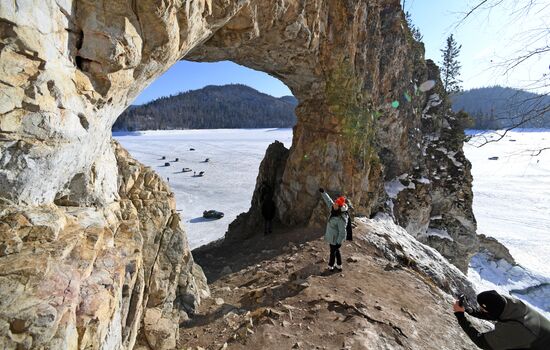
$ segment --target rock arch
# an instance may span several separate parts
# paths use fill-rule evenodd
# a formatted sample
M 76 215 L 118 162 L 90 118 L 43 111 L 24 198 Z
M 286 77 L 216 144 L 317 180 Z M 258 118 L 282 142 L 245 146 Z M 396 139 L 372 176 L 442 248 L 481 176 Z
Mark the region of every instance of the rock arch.
M 185 317 L 208 291 L 201 269 L 193 262 L 169 189 L 153 172 L 132 160 L 129 155 L 111 140 L 110 126 L 141 89 L 181 58 L 203 61 L 230 60 L 273 75 L 288 85 L 300 102 L 292 149 L 280 161 L 265 160 L 262 172 L 271 167 L 283 169 L 277 191 L 280 221 L 293 225 L 314 223 L 319 216 L 317 187 L 350 195 L 359 213 L 367 215 L 386 207 L 411 234 L 421 237 L 429 227 L 448 230 L 451 240 L 423 237 L 463 270 L 477 244 L 468 161 L 463 157 L 459 118 L 451 113 L 440 86 L 426 94 L 415 87 L 425 79 L 438 79 L 437 67 L 423 60 L 423 48 L 411 38 L 397 0 L 358 0 L 330 1 L 308 0 L 256 0 L 52 1 L 35 2 L 23 0 L 5 3 L 0 8 L 0 208 L 2 241 L 0 254 L 2 297 L 0 325 L 0 344 L 5 348 L 41 346 L 70 349 L 76 343 L 93 348 L 132 348 L 140 329 L 148 343 L 155 348 L 172 348 L 179 318 Z M 395 181 L 404 189 L 389 200 L 383 185 Z M 254 223 L 254 207 L 244 220 Z M 393 100 L 401 101 L 400 109 L 390 108 Z

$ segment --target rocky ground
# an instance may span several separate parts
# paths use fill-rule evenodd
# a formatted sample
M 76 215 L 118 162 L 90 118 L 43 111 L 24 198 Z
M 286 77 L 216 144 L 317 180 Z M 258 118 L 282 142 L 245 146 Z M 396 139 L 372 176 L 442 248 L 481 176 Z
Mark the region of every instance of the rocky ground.
M 328 246 L 321 238 L 322 229 L 295 230 L 286 232 L 278 231 L 271 235 L 238 243 L 227 243 L 203 247 L 194 251 L 194 256 L 207 276 L 213 296 L 202 304 L 195 315 L 181 324 L 178 348 L 183 349 L 436 349 L 476 349 L 475 345 L 468 340 L 456 322 L 451 310 L 452 297 L 439 287 L 460 288 L 461 280 L 441 276 L 458 271 L 453 267 L 432 265 L 445 263 L 432 257 L 431 267 L 426 268 L 425 254 L 439 254 L 431 249 L 414 243 L 405 232 L 385 219 L 356 219 L 355 239 L 344 243 L 342 250 L 344 262 L 343 273 L 327 273 Z M 379 245 L 380 239 L 384 239 L 387 245 Z

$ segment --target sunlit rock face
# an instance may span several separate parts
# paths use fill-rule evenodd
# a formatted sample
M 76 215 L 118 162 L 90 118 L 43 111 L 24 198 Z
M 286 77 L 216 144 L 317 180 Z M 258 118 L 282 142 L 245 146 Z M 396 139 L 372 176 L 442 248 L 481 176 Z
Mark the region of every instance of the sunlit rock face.
M 118 144 L 110 143 L 110 149 L 116 156 L 114 176 L 118 184 L 118 200 L 102 207 L 52 204 L 37 206 L 6 206 L 0 214 L 0 295 L 0 344 L 2 349 L 38 348 L 65 349 L 87 348 L 94 349 L 132 349 L 139 334 L 140 341 L 153 344 L 155 349 L 174 349 L 178 333 L 179 322 L 187 318 L 209 292 L 203 272 L 194 262 L 176 210 L 174 195 L 154 171 L 136 162 Z
M 469 259 L 478 248 L 475 220 L 471 209 L 472 201 L 470 166 L 462 151 L 464 119 L 460 116 L 453 114 L 439 79 L 439 71 L 433 63 L 425 62 L 423 45 L 414 41 L 403 20 L 398 1 L 344 1 L 323 3 L 316 1 L 284 1 L 265 6 L 252 2 L 243 8 L 205 43 L 190 52 L 185 58 L 200 61 L 231 60 L 243 65 L 267 72 L 286 83 L 300 102 L 297 111 L 298 121 L 293 131 L 293 142 L 276 192 L 279 221 L 283 224 L 319 224 L 327 214 L 319 200 L 318 188 L 323 187 L 333 195 L 344 194 L 351 198 L 356 214 L 371 215 L 380 209 L 394 213 L 397 222 L 418 239 L 435 247 L 464 272 L 467 268 Z M 239 217 L 239 225 L 230 228 L 228 238 L 249 237 L 254 230 L 246 230 L 242 227 L 258 227 L 261 222 L 257 192 L 248 216 Z M 389 197 L 385 189 L 397 181 L 403 189 Z M 259 179 L 266 179 L 266 170 L 261 166 Z M 432 233 L 443 231 L 445 236 Z
M 477 243 L 471 205 L 471 179 L 468 162 L 463 158 L 459 118 L 451 114 L 439 83 L 437 69 L 423 61 L 423 49 L 411 39 L 398 0 L 342 1 L 297 0 L 95 1 L 3 1 L 0 7 L 0 308 L 0 348 L 129 349 L 137 342 L 156 349 L 174 348 L 178 324 L 208 292 L 201 269 L 193 262 L 169 188 L 151 171 L 133 160 L 111 140 L 110 126 L 141 90 L 181 58 L 202 61 L 230 60 L 269 73 L 287 84 L 299 100 L 293 145 L 286 156 L 271 163 L 281 168 L 273 185 L 279 222 L 288 225 L 317 224 L 324 215 L 317 188 L 350 196 L 358 214 L 369 215 L 379 210 L 392 211 L 398 223 L 418 238 L 432 245 L 463 270 Z M 421 91 L 416 87 L 429 78 L 438 83 L 431 91 Z M 402 190 L 392 193 L 391 182 L 403 179 Z M 450 238 L 425 234 L 445 231 Z

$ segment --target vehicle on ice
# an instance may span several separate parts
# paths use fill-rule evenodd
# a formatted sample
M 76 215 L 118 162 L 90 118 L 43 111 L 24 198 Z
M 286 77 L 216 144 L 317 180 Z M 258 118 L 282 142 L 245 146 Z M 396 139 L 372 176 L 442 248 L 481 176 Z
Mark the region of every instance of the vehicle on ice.
M 203 218 L 212 219 L 220 219 L 224 217 L 224 214 L 225 213 L 214 210 L 208 210 L 203 212 Z

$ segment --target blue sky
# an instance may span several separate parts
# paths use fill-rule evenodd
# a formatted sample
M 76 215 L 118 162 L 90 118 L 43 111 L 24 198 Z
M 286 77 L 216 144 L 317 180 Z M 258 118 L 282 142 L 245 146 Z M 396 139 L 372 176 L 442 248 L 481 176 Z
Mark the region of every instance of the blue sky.
M 462 65 L 463 89 L 494 85 L 499 85 L 523 88 L 529 85 L 532 80 L 540 78 L 542 74 L 549 73 L 550 56 L 531 60 L 521 67 L 506 74 L 497 64 L 506 58 L 513 57 L 517 51 L 522 49 L 527 40 L 524 34 L 533 28 L 550 27 L 550 5 L 541 0 L 540 9 L 534 9 L 527 15 L 522 12 L 518 12 L 517 3 L 522 1 L 504 0 L 504 4 L 490 11 L 482 11 L 477 13 L 464 23 L 457 27 L 457 23 L 469 5 L 477 1 L 461 0 L 448 1 L 432 0 L 407 0 L 404 8 L 412 14 L 413 22 L 421 31 L 426 49 L 426 57 L 439 63 L 441 55 L 440 49 L 444 47 L 446 39 L 451 33 L 462 47 L 459 59 Z M 201 88 L 207 85 L 221 85 L 233 83 L 240 83 L 248 85 L 262 92 L 278 97 L 291 94 L 290 90 L 280 81 L 262 72 L 255 71 L 231 62 L 201 63 L 182 61 L 176 64 L 156 80 L 137 97 L 133 104 L 141 104 L 160 97 Z M 548 41 L 548 35 L 543 35 L 538 42 Z
M 550 27 L 550 3 L 546 0 L 534 0 L 534 4 L 528 13 L 521 9 L 527 0 L 504 0 L 499 6 L 489 9 L 480 9 L 459 26 L 456 25 L 472 4 L 478 4 L 481 0 L 440 1 L 429 0 L 407 0 L 404 9 L 412 14 L 413 21 L 424 36 L 423 40 L 426 48 L 426 57 L 439 63 L 441 55 L 440 50 L 445 44 L 446 39 L 451 33 L 462 47 L 459 59 L 462 65 L 461 77 L 464 89 L 484 86 L 499 85 L 526 89 L 532 86 L 532 82 L 539 79 L 545 74 L 549 73 L 550 55 L 535 57 L 507 73 L 500 63 L 510 58 L 516 57 L 520 51 L 525 52 L 526 45 L 537 47 L 549 45 L 548 28 L 544 34 L 538 29 Z
M 160 97 L 178 93 L 184 91 L 192 90 L 201 88 L 207 85 L 223 85 L 233 83 L 238 83 L 245 84 L 267 94 L 278 97 L 292 94 L 286 85 L 277 79 L 272 77 L 265 73 L 253 70 L 228 61 L 213 63 L 200 63 L 185 61 L 180 61 L 173 66 L 144 90 L 135 100 L 133 104 L 141 104 Z

